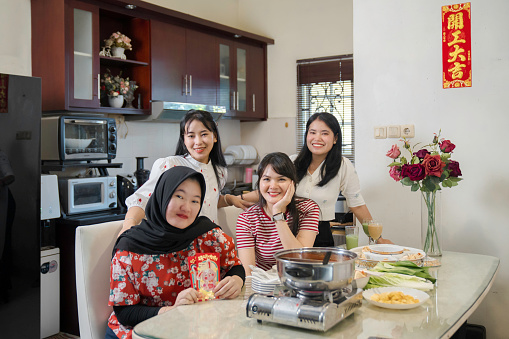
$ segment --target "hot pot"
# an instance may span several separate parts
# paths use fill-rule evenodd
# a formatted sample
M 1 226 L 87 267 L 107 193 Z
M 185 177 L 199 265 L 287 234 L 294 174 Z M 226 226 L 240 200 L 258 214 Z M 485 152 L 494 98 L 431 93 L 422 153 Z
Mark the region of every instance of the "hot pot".
M 307 291 L 321 291 L 338 290 L 348 285 L 352 282 L 355 272 L 355 261 L 357 254 L 350 251 L 338 248 L 314 247 L 316 248 L 306 248 L 283 250 L 275 253 L 278 274 L 282 283 L 288 287 L 293 289 Z

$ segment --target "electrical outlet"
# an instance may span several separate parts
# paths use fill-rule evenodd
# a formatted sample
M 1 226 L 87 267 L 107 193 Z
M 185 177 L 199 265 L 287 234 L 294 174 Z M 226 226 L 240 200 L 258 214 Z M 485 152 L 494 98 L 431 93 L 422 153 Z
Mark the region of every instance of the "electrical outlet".
M 387 137 L 390 138 L 397 138 L 401 137 L 400 125 L 392 125 L 387 127 Z
M 374 129 L 374 135 L 375 139 L 383 139 L 387 138 L 386 126 L 376 126 Z
M 401 125 L 401 137 L 407 138 L 411 138 L 415 137 L 415 128 L 413 124 L 410 124 L 406 125 Z

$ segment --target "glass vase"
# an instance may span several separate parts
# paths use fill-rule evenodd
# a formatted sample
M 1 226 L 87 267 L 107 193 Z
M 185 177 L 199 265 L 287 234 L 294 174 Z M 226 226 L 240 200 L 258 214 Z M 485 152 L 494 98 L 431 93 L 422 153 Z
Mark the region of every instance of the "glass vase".
M 441 191 L 436 191 L 434 192 L 422 192 L 421 215 L 421 239 L 423 251 L 430 257 L 438 257 L 442 256 L 441 243 Z
M 129 87 L 130 87 L 125 97 L 126 105 L 125 107 L 128 108 L 134 108 L 133 104 L 132 103 L 134 99 L 134 92 L 137 87 L 136 85 L 136 81 L 130 81 L 129 83 Z

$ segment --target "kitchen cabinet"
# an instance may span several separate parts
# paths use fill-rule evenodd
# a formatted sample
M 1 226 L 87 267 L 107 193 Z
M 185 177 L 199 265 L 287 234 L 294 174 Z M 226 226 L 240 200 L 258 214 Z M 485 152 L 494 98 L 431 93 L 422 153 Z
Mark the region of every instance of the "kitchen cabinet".
M 32 75 L 42 79 L 42 111 L 79 111 L 105 113 L 140 114 L 148 114 L 151 91 L 150 86 L 150 41 L 149 37 L 150 21 L 108 9 L 108 3 L 103 6 L 98 2 L 66 0 L 31 0 L 32 18 Z M 121 77 L 136 81 L 139 86 L 134 95 L 141 95 L 141 105 L 140 109 L 114 108 L 108 107 L 106 95 L 100 91 L 100 78 L 109 68 L 114 76 L 121 73 Z M 111 34 L 118 31 L 122 32 L 132 39 L 133 51 L 126 51 L 127 60 L 101 56 L 99 54 L 100 48 Z
M 220 39 L 218 42 L 219 64 L 218 104 L 226 107 L 227 111 L 225 117 L 243 120 L 266 120 L 266 62 L 265 51 L 262 46 L 252 45 L 225 39 Z
M 213 105 L 217 105 L 216 82 L 216 67 L 215 40 L 211 35 L 195 30 L 152 19 L 151 26 L 152 54 L 152 100 L 158 100 Z

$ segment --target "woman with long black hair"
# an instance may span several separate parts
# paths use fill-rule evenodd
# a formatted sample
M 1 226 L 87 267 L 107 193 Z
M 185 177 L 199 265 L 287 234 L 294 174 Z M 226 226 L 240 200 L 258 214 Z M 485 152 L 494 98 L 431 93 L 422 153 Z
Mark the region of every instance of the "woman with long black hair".
M 128 208 L 121 233 L 133 226 L 139 224 L 145 216 L 145 207 L 161 174 L 170 168 L 177 166 L 185 166 L 193 169 L 203 174 L 207 187 L 206 194 L 200 215 L 208 216 L 213 222 L 217 222 L 217 208 L 234 205 L 241 208 L 245 207 L 239 197 L 227 194 L 220 196 L 220 192 L 227 180 L 227 173 L 226 164 L 222 150 L 220 138 L 217 126 L 209 112 L 197 110 L 189 110 L 180 123 L 180 134 L 175 153 L 177 155 L 158 159 L 153 164 L 149 179 L 133 194 L 126 199 L 126 204 Z
M 276 262 L 273 255 L 277 250 L 307 247 L 313 246 L 318 229 L 319 207 L 313 200 L 300 198 L 295 196 L 295 182 L 297 177 L 294 165 L 286 154 L 279 152 L 269 154 L 263 158 L 258 167 L 259 179 L 258 178 L 259 198 L 258 203 L 252 206 L 240 214 L 237 220 L 236 233 L 239 257 L 248 275 L 251 271 L 250 265 L 256 266 L 266 270 L 270 269 Z

